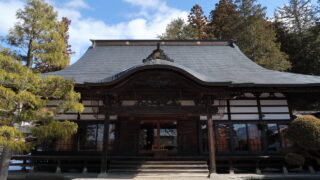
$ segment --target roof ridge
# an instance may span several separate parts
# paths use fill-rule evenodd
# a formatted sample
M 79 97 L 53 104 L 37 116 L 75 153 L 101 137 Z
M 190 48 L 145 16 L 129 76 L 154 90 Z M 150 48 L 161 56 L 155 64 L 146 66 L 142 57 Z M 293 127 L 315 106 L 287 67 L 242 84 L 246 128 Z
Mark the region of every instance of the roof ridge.
M 160 40 L 156 39 L 136 40 L 122 40 L 102 39 L 92 39 L 90 40 L 92 43 L 92 47 L 99 46 L 156 46 L 158 42 L 159 43 L 163 46 L 229 46 L 234 47 L 234 40 Z

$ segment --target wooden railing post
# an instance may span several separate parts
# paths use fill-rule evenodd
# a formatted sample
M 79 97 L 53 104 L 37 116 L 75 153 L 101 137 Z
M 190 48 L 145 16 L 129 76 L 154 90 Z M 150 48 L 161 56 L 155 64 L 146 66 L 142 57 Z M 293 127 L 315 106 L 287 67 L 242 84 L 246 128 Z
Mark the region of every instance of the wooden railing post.
M 261 174 L 262 172 L 260 168 L 260 162 L 259 159 L 256 163 L 256 174 Z
M 26 166 L 26 159 L 24 157 L 22 165 L 22 171 L 26 172 L 27 171 Z
M 28 159 L 31 161 L 29 162 L 30 168 L 29 173 L 34 173 L 35 171 L 34 163 L 35 165 L 34 161 L 36 161 L 32 158 Z
M 284 166 L 282 167 L 283 173 L 284 174 L 288 174 L 288 170 L 286 166 Z
M 61 173 L 61 160 L 58 160 L 58 163 L 56 169 L 56 173 Z
M 311 174 L 315 174 L 316 172 L 313 167 L 314 166 L 310 165 L 308 167 L 309 171 Z
M 235 172 L 234 171 L 234 167 L 233 162 L 231 159 L 229 162 L 229 174 L 234 174 Z
M 87 164 L 88 164 L 87 161 L 84 161 L 84 164 L 82 173 L 84 174 L 88 173 Z

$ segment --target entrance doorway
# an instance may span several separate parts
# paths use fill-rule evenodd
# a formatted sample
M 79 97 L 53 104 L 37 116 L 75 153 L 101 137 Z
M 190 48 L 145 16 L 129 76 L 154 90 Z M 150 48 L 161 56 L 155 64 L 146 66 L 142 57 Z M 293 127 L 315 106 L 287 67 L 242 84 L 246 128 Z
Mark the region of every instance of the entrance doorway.
M 139 149 L 140 153 L 152 153 L 156 154 L 163 153 L 161 154 L 176 153 L 177 151 L 177 121 L 175 120 L 141 120 L 140 123 L 139 147 Z

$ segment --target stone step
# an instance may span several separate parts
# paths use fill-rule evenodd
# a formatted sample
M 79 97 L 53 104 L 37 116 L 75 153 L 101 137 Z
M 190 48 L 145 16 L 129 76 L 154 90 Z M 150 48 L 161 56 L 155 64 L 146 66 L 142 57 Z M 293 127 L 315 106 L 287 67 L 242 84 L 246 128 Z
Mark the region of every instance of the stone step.
M 157 173 L 145 172 L 141 172 L 137 174 L 129 173 L 124 173 L 126 172 L 122 173 L 121 174 L 121 175 L 125 175 L 129 176 L 131 175 L 135 177 L 145 177 L 152 178 L 150 177 L 159 178 L 168 178 L 185 177 L 204 177 L 208 177 L 208 173 L 176 173 L 178 172 L 172 173 Z M 112 176 L 114 174 L 118 176 L 118 172 L 109 172 L 110 176 Z
M 157 173 L 144 172 L 136 174 L 132 173 L 121 173 L 122 176 L 127 177 L 125 176 L 129 177 L 133 176 L 136 177 L 140 177 L 157 178 L 162 178 L 160 179 L 166 178 L 170 179 L 175 178 L 182 178 L 195 177 L 204 178 L 208 177 L 208 173 L 173 173 Z M 116 171 L 115 173 L 109 172 L 110 177 L 114 176 L 112 175 L 119 176 L 119 175 Z
M 117 174 L 132 174 L 136 176 L 146 176 L 150 177 L 154 176 L 157 177 L 161 176 L 172 177 L 207 177 L 209 173 L 208 166 L 206 161 L 176 161 L 160 160 L 156 161 L 156 160 L 147 161 L 127 160 L 114 160 L 110 162 L 109 172 Z
M 145 168 L 169 168 L 167 167 L 174 168 L 206 168 L 208 167 L 207 164 L 164 164 L 166 165 L 158 164 L 112 164 L 111 163 L 110 168 L 129 167 L 133 167 L 132 168 L 136 167 Z
M 114 160 L 110 162 L 113 164 L 207 164 L 207 162 L 205 161 L 124 161 L 118 160 Z
M 144 169 L 110 169 L 109 172 L 165 172 L 163 173 L 170 172 L 208 172 L 208 169 L 148 169 L 142 168 Z

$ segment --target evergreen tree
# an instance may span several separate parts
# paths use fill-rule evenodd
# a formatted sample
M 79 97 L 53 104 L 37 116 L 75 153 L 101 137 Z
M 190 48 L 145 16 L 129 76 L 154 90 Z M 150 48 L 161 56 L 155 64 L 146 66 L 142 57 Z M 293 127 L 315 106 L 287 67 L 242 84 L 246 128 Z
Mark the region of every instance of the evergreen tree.
M 69 43 L 69 27 L 71 23 L 71 20 L 66 17 L 62 17 L 61 23 L 62 25 L 62 30 L 59 32 L 61 32 L 61 36 L 63 37 L 66 47 L 64 54 L 68 60 L 69 61 L 65 61 L 67 62 L 66 67 L 69 63 L 70 55 L 74 53 L 71 48 L 71 45 Z
M 319 20 L 319 8 L 312 6 L 311 1 L 305 0 L 290 0 L 288 5 L 286 5 L 282 8 L 280 8 L 275 12 L 276 18 L 275 27 L 277 31 L 277 40 L 281 45 L 281 49 L 289 55 L 289 59 L 292 64 L 292 72 L 316 75 L 320 75 L 320 26 L 318 22 Z
M 316 24 L 317 10 L 315 9 L 317 8 L 312 5 L 311 0 L 290 0 L 288 5 L 284 5 L 282 8 L 278 8 L 275 14 L 277 20 L 282 22 L 285 23 L 287 29 L 294 33 L 298 33 L 301 37 L 303 33 Z
M 69 63 L 70 46 L 66 42 L 68 26 L 70 22 L 65 20 L 59 21 L 57 19 L 57 12 L 54 11 L 53 7 L 42 0 L 28 0 L 24 8 L 17 11 L 17 17 L 18 21 L 12 29 L 10 29 L 7 39 L 9 44 L 17 48 L 21 59 L 25 62 L 27 67 L 33 68 L 43 72 L 53 71 L 65 68 Z
M 208 23 L 207 17 L 205 16 L 201 6 L 197 4 L 192 7 L 188 16 L 188 21 L 191 26 L 195 31 L 197 39 L 203 40 L 204 39 L 210 39 L 210 37 L 208 33 L 209 30 L 207 25 Z
M 320 75 L 320 24 L 317 25 L 309 29 L 304 37 L 304 41 L 301 43 L 304 44 L 303 52 L 304 55 L 306 56 L 299 58 L 304 60 L 304 62 L 302 62 L 302 65 L 297 64 L 293 62 L 291 63 L 295 64 L 294 69 L 297 72 L 314 75 Z M 301 62 L 297 58 L 295 62 Z
M 228 40 L 236 38 L 234 37 L 237 26 L 239 19 L 239 13 L 237 10 L 237 6 L 233 2 L 233 0 L 221 0 L 215 5 L 215 9 L 210 12 L 210 25 L 213 29 L 214 37 L 221 39 Z
M 256 0 L 237 0 L 234 2 L 231 0 L 222 0 L 216 5 L 216 9 L 212 11 L 210 17 L 211 21 L 208 25 L 206 17 L 203 14 L 202 8 L 198 5 L 196 5 L 192 8 L 188 18 L 188 22 L 195 31 L 197 39 L 209 39 L 212 37 L 217 37 L 220 39 L 236 39 L 237 43 L 246 56 L 247 56 L 258 64 L 268 69 L 284 71 L 291 68 L 291 64 L 287 59 L 287 55 L 280 51 L 280 43 L 276 43 L 276 34 L 271 23 L 265 19 L 265 9 L 261 5 L 256 3 Z M 180 39 L 185 37 L 180 35 L 182 24 L 180 21 L 180 26 L 178 22 L 173 28 L 167 28 L 166 34 L 168 35 L 168 29 L 174 29 L 171 34 L 170 39 Z M 169 36 L 164 36 L 164 35 L 159 38 L 169 39 Z M 213 28 L 213 33 L 211 32 Z
M 1 59 L 14 60 L 16 58 L 17 58 L 14 52 L 13 53 L 10 49 L 2 47 L 1 45 L 0 48 L 0 61 Z
M 320 75 L 320 26 L 319 25 L 312 27 L 308 30 L 302 34 L 302 36 L 297 33 L 291 33 L 285 29 L 287 27 L 282 28 L 277 26 L 278 41 L 281 42 L 281 49 L 289 55 L 289 59 L 292 64 L 292 72 L 306 74 L 316 75 Z
M 235 37 L 240 48 L 247 56 L 258 64 L 268 69 L 284 71 L 290 69 L 291 65 L 289 61 L 287 61 L 287 55 L 280 51 L 280 44 L 276 43 L 276 35 L 274 30 L 268 21 L 265 20 L 265 9 L 260 4 L 256 4 L 256 0 L 237 0 L 238 9 L 240 17 L 239 24 L 236 29 Z
M 197 39 L 196 33 L 195 32 L 191 25 L 185 23 L 183 19 L 179 18 L 172 20 L 167 26 L 164 34 L 158 36 L 160 39 L 165 40 L 188 40 Z
M 2 50 L 0 53 L 0 145 L 3 149 L 0 165 L 0 180 L 6 180 L 8 173 L 8 168 L 11 157 L 13 151 L 20 152 L 29 150 L 37 142 L 29 143 L 25 140 L 25 135 L 16 127 L 23 124 L 30 124 L 30 129 L 34 137 L 37 137 L 38 141 L 44 141 L 50 139 L 62 140 L 70 138 L 77 130 L 77 124 L 69 121 L 60 122 L 54 120 L 54 116 L 58 113 L 62 113 L 66 111 L 81 112 L 83 109 L 83 105 L 77 102 L 80 98 L 80 94 L 75 92 L 73 82 L 70 80 L 66 80 L 60 77 L 52 76 L 42 77 L 40 73 L 35 73 L 31 70 L 19 62 Z M 48 107 L 47 105 L 48 101 L 53 99 L 61 101 L 57 108 Z

